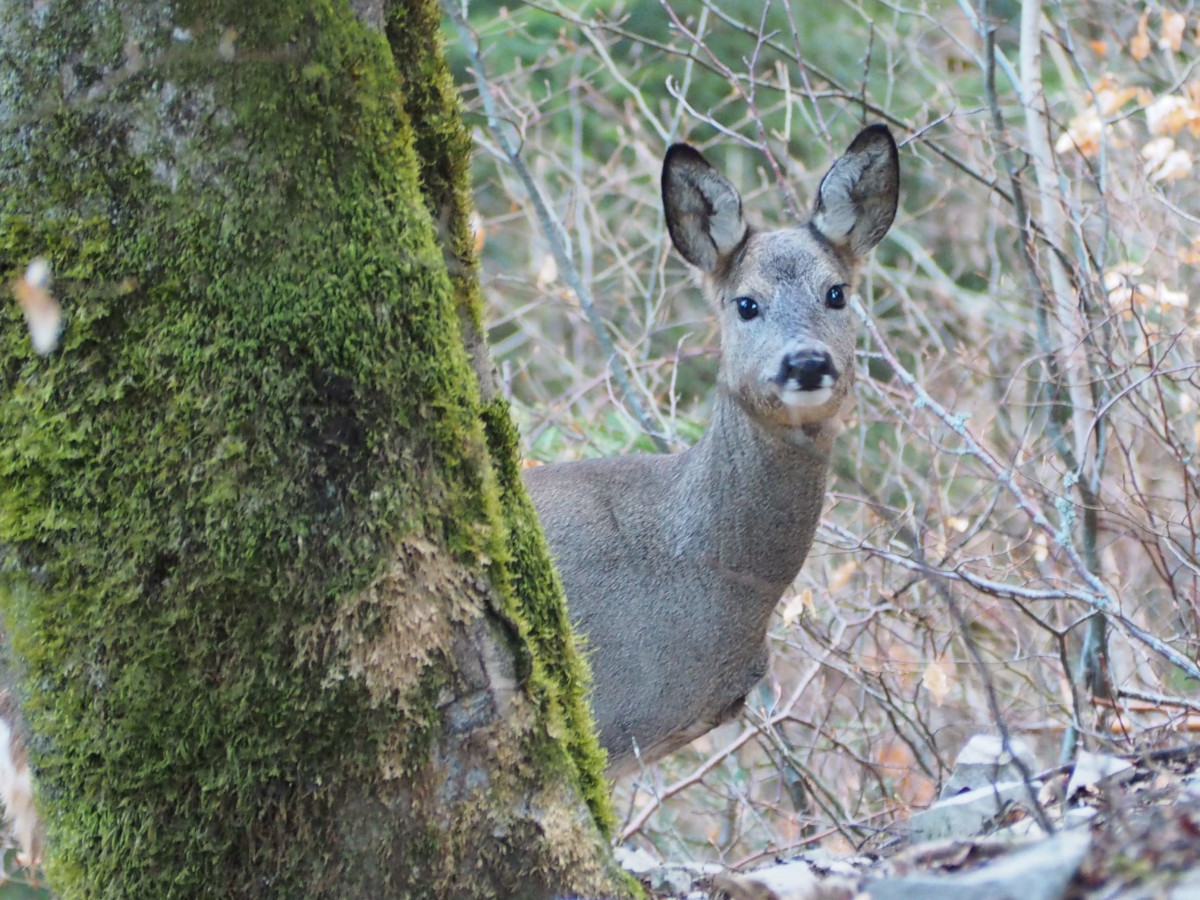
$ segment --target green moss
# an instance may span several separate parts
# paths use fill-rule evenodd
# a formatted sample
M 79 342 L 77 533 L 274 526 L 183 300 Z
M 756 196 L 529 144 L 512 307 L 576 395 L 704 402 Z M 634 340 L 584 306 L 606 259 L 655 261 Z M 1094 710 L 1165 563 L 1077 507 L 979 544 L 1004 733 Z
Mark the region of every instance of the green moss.
M 99 14 L 86 5 L 52 5 L 38 31 L 26 18 L 7 24 L 5 78 L 22 77 L 0 149 L 0 272 L 13 277 L 36 254 L 50 257 L 67 318 L 61 351 L 47 359 L 33 357 L 17 309 L 0 310 L 0 547 L 0 597 L 14 648 L 26 671 L 24 696 L 52 848 L 50 876 L 64 897 L 344 896 L 372 884 L 436 896 L 424 868 L 456 864 L 417 809 L 437 810 L 438 798 L 415 774 L 452 745 L 443 731 L 441 689 L 459 677 L 448 655 L 431 656 L 413 689 L 386 701 L 365 679 L 347 674 L 342 644 L 325 636 L 331 622 L 353 621 L 375 635 L 363 591 L 382 576 L 401 538 L 418 534 L 446 558 L 447 582 L 420 586 L 434 595 L 474 579 L 482 565 L 539 657 L 530 680 L 553 733 L 566 732 L 594 810 L 608 808 L 570 640 L 547 630 L 566 621 L 532 518 L 515 480 L 514 441 L 498 407 L 483 409 L 459 328 L 478 319 L 478 297 L 469 268 L 448 277 L 438 234 L 449 227 L 456 257 L 467 260 L 463 163 L 422 165 L 418 150 L 446 163 L 466 146 L 448 95 L 423 93 L 437 53 L 399 74 L 387 42 L 354 20 L 345 4 L 282 2 L 260 10 L 243 4 L 184 3 L 176 21 L 194 23 L 190 41 L 175 40 L 152 3 Z M 454 197 L 448 226 L 426 213 L 437 170 Z M 398 752 L 412 781 L 379 779 L 383 752 Z M 218 22 L 237 25 L 236 60 L 220 61 Z M 529 751 L 554 766 L 558 750 L 534 730 Z M 462 591 L 458 625 L 487 610 Z M 413 111 L 439 127 L 414 140 Z M 504 789 L 518 793 L 537 779 L 528 770 Z M 483 822 L 465 833 L 478 843 L 495 829 Z M 489 464 L 489 448 L 499 455 L 499 486 Z
M 512 555 L 510 570 L 513 580 L 511 596 L 521 599 L 512 612 L 532 648 L 545 717 L 568 746 L 575 766 L 575 775 L 598 823 L 609 833 L 613 824 L 603 752 L 599 746 L 586 696 L 588 672 L 574 642 L 561 589 L 534 510 L 519 474 L 516 452 L 518 438 L 506 402 L 498 398 L 482 410 L 492 448 L 496 448 L 495 465 L 505 505 Z
M 576 775 L 594 816 L 606 831 L 613 824 L 603 754 L 595 737 L 594 724 L 586 701 L 587 669 L 572 640 L 565 602 L 535 513 L 518 472 L 519 438 L 513 426 L 507 403 L 497 397 L 482 408 L 488 447 L 498 482 L 502 512 L 507 532 L 505 570 L 492 573 L 502 587 L 506 612 L 532 647 L 533 668 L 530 683 L 553 732 L 563 736 L 575 766 Z M 469 169 L 470 140 L 457 113 L 459 99 L 437 44 L 416 37 L 437 31 L 441 15 L 436 3 L 425 1 L 394 6 L 387 30 L 393 54 L 407 82 L 415 87 L 406 94 L 406 111 L 415 126 L 423 194 L 442 241 L 468 342 L 482 331 L 482 304 L 470 226 Z

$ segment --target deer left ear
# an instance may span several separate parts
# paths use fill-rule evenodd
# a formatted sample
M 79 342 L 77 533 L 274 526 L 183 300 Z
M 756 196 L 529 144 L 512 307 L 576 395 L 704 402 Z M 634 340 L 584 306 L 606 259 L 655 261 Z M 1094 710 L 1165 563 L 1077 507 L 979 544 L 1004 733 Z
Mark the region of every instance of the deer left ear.
M 880 123 L 865 129 L 858 134 L 844 155 L 836 161 L 821 182 L 812 217 L 812 225 L 833 244 L 847 249 L 856 257 L 864 256 L 879 243 L 893 222 L 898 203 L 899 168 L 897 147 L 888 128 Z
M 742 213 L 741 197 L 734 186 L 723 176 L 695 149 L 685 144 L 677 144 L 670 147 L 664 159 L 662 178 L 662 194 L 666 221 L 673 244 L 688 261 L 702 271 L 711 273 L 716 270 L 721 260 L 738 248 L 744 239 L 747 229 Z

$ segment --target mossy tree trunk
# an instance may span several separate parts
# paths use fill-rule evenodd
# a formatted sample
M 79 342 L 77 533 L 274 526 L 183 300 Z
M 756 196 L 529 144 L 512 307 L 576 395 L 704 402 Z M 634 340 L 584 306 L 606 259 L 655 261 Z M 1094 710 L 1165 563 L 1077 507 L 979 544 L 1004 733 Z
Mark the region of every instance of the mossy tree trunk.
M 518 475 L 508 410 L 491 392 L 466 222 L 466 141 L 437 44 L 438 11 L 426 1 L 22 3 L 0 2 L 0 266 L 12 278 L 36 255 L 49 258 L 66 321 L 60 348 L 48 359 L 34 356 L 15 303 L 0 311 L 0 599 L 19 668 L 55 888 L 65 897 L 455 897 L 625 894 L 604 845 L 605 787 L 560 594 Z

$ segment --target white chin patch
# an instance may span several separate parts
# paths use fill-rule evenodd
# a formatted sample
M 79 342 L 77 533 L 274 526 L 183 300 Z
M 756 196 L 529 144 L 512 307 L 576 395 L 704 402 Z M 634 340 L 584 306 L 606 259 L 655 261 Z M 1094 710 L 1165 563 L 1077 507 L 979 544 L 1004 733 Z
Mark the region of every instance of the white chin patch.
M 791 408 L 807 408 L 823 406 L 831 399 L 833 392 L 831 387 L 822 387 L 811 390 L 804 390 L 793 388 L 786 388 L 781 391 L 780 398 L 785 406 Z

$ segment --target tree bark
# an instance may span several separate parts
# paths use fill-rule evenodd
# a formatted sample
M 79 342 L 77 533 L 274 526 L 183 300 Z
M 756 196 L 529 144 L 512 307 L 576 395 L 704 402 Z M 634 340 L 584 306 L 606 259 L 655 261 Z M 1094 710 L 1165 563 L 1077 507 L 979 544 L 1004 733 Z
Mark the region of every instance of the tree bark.
M 66 325 L 56 354 L 35 356 L 14 303 L 0 312 L 0 597 L 18 669 L 49 848 L 49 879 L 62 897 L 502 897 L 629 894 L 606 849 L 607 790 L 562 598 L 517 470 L 515 433 L 490 381 L 467 219 L 467 141 L 437 43 L 438 11 L 428 2 L 99 2 L 0 4 L 0 261 L 11 278 L 37 255 L 50 259 Z

